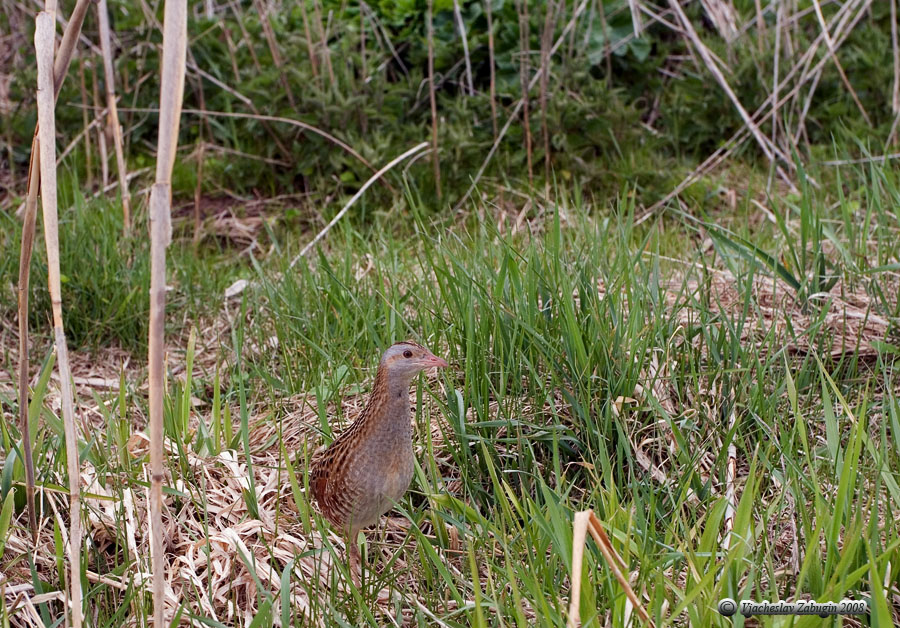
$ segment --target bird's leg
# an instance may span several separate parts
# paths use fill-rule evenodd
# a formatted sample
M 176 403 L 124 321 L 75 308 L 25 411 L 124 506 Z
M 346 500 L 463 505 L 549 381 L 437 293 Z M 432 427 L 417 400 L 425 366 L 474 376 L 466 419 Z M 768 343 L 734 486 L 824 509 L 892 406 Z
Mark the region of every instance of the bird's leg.
M 351 577 L 357 588 L 361 588 L 361 559 L 359 550 L 357 545 L 358 531 L 351 529 L 347 545 L 349 553 L 349 565 Z

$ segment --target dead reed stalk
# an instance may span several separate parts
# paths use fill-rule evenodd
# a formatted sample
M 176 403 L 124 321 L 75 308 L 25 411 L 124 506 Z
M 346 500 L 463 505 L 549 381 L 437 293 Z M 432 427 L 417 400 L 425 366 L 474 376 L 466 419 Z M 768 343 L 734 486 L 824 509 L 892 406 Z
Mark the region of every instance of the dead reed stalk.
M 39 144 L 40 122 L 34 132 L 30 158 L 26 201 L 24 205 L 23 223 L 17 293 L 18 301 L 19 356 L 18 363 L 18 392 L 20 425 L 23 429 L 23 454 L 26 476 L 26 494 L 29 513 L 29 521 L 33 535 L 37 535 L 37 516 L 34 497 L 35 482 L 28 416 L 28 312 L 30 268 L 36 224 L 38 190 L 41 184 L 41 164 Z M 78 0 L 67 25 L 53 64 L 53 97 L 55 101 L 67 72 L 90 0 Z M 52 10 L 55 19 L 56 4 L 52 2 Z
M 428 70 L 429 90 L 429 95 L 431 111 L 432 133 L 432 160 L 436 190 L 439 201 L 442 197 L 438 146 L 438 124 L 434 76 L 434 39 L 433 16 L 433 0 L 428 0 L 427 7 Z
M 283 68 L 284 64 L 268 15 L 268 7 L 260 0 L 253 0 L 257 10 L 265 39 L 269 48 L 273 62 L 279 72 L 279 77 L 288 99 L 291 109 L 296 111 L 297 107 L 295 101 L 288 78 Z
M 492 10 L 492 0 L 485 0 L 485 8 L 488 31 L 488 54 L 490 81 L 489 84 L 489 98 L 490 104 L 493 135 L 494 140 L 496 140 L 498 133 L 496 94 L 496 76 L 494 50 L 494 40 Z
M 299 3 L 301 8 L 301 12 L 308 57 L 309 55 L 311 71 L 314 79 L 318 77 L 318 60 L 314 50 L 314 45 L 312 39 L 307 8 L 306 7 L 306 0 L 301 0 Z M 360 10 L 361 16 L 363 13 L 362 6 Z
M 330 54 L 330 50 L 328 46 L 328 41 L 318 1 L 313 0 L 313 12 L 317 27 L 320 40 L 321 52 L 332 89 L 336 89 L 336 81 Z
M 100 40 L 104 69 L 104 75 L 108 114 L 108 126 L 111 132 L 115 149 L 120 192 L 122 200 L 124 230 L 126 234 L 130 232 L 131 224 L 131 198 L 127 182 L 127 171 L 124 154 L 122 131 L 119 121 L 116 99 L 115 86 L 115 76 L 113 65 L 107 0 L 98 0 L 97 8 Z
M 866 110 L 863 106 L 836 55 L 834 42 L 831 37 L 820 6 L 819 0 L 812 0 L 816 15 L 822 30 L 822 35 L 824 36 L 827 49 L 843 82 L 863 117 L 870 126 L 872 126 L 872 122 Z
M 454 207 L 454 211 L 458 211 L 471 196 L 503 139 L 514 121 L 522 110 L 528 97 L 527 92 L 534 88 L 541 73 L 541 69 L 537 74 L 533 76 L 527 86 L 527 91 L 517 103 L 498 134 L 492 146 L 472 180 L 466 191 Z M 550 51 L 550 57 L 554 55 L 576 23 L 578 18 L 585 9 L 590 0 L 582 0 L 578 5 L 572 16 L 559 36 Z
M 550 57 L 549 52 L 552 42 L 552 37 L 555 24 L 555 3 L 551 0 L 547 0 L 545 18 L 541 38 L 541 49 L 540 53 L 541 65 L 539 99 L 541 111 L 541 125 L 544 148 L 545 196 L 549 195 L 550 175 L 550 138 L 547 118 L 548 96 L 550 68 Z M 573 34 L 576 29 L 572 29 Z
M 108 127 L 104 128 L 104 125 L 98 125 L 97 132 L 98 147 L 101 166 L 101 189 L 106 189 L 109 184 L 108 155 L 107 144 L 107 133 Z M 101 104 L 99 92 L 99 83 L 97 79 L 97 74 L 96 69 L 92 73 L 92 93 L 95 109 L 98 113 L 98 116 L 102 116 L 101 112 L 105 111 Z
M 532 141 L 530 125 L 529 100 L 530 82 L 528 77 L 529 73 L 530 36 L 528 8 L 527 0 L 518 0 L 517 5 L 519 26 L 520 48 L 520 65 L 519 69 L 522 97 L 522 111 L 525 136 L 527 168 L 529 184 L 529 188 L 533 188 L 533 174 Z
M 73 395 L 62 315 L 58 228 L 55 131 L 55 98 L 53 60 L 55 40 L 55 3 L 47 2 L 47 9 L 39 13 L 36 19 L 35 44 L 38 73 L 38 93 L 39 147 L 41 155 L 41 196 L 48 269 L 48 286 L 51 298 L 55 343 L 57 353 L 61 395 L 61 407 L 64 425 L 69 486 L 70 521 L 69 544 L 69 572 L 71 619 L 73 628 L 80 628 L 82 620 L 80 473 Z M 27 427 L 24 438 L 30 437 Z
M 900 43 L 898 43 L 897 0 L 890 0 L 891 42 L 892 40 L 893 62 L 893 67 L 894 71 L 893 78 L 892 101 L 892 110 L 895 115 L 900 114 Z
M 187 0 L 167 0 L 164 11 L 162 66 L 158 147 L 155 183 L 151 188 L 149 208 L 151 247 L 151 272 L 148 370 L 149 374 L 150 488 L 150 526 L 154 619 L 154 627 L 164 627 L 165 588 L 165 563 L 163 539 L 162 511 L 163 503 L 162 489 L 165 473 L 163 413 L 164 393 L 164 354 L 166 263 L 166 249 L 171 240 L 171 177 L 175 159 L 183 95 L 187 47 Z
M 84 67 L 84 59 L 80 57 L 79 64 L 79 72 L 80 88 L 82 104 L 82 114 L 84 130 L 86 185 L 88 189 L 93 189 L 93 170 L 90 131 L 89 109 Z
M 465 68 L 466 72 L 466 83 L 469 95 L 473 96 L 475 92 L 473 83 L 472 68 L 465 26 L 461 13 L 459 0 L 453 0 L 454 12 L 463 48 Z
M 587 531 L 593 537 L 608 567 L 622 588 L 628 601 L 645 623 L 653 628 L 655 625 L 630 585 L 628 579 L 623 573 L 627 571 L 627 567 L 612 545 L 601 523 L 591 509 L 575 513 L 573 525 L 572 571 L 571 578 L 571 594 L 568 615 L 567 627 L 574 628 L 579 625 L 579 610 L 583 560 L 586 541 Z

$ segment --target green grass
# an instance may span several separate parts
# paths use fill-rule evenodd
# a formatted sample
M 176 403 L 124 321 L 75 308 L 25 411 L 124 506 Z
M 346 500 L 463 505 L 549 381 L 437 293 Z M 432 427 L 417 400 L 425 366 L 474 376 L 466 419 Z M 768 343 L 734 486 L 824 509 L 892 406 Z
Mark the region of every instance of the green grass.
M 195 582 L 177 578 L 184 613 L 207 626 L 284 618 L 286 624 L 386 625 L 483 626 L 564 626 L 568 614 L 573 512 L 593 508 L 635 577 L 631 582 L 658 625 L 731 626 L 715 609 L 719 599 L 866 598 L 872 607 L 865 626 L 895 623 L 899 561 L 900 534 L 892 513 L 900 506 L 900 399 L 896 385 L 897 335 L 898 184 L 895 171 L 881 166 L 843 172 L 844 180 L 769 203 L 779 222 L 747 223 L 735 215 L 700 219 L 673 211 L 635 229 L 630 201 L 595 208 L 563 186 L 513 234 L 516 216 L 501 217 L 493 206 L 477 207 L 469 219 L 430 212 L 414 186 L 389 210 L 341 222 L 317 252 L 288 267 L 302 243 L 290 229 L 270 230 L 267 255 L 256 258 L 176 239 L 171 252 L 170 333 L 181 345 L 170 354 L 165 430 L 170 440 L 168 496 L 175 554 L 194 543 Z M 328 529 L 305 498 L 308 462 L 314 448 L 345 426 L 370 384 L 378 351 L 395 340 L 412 337 L 449 359 L 452 368 L 416 387 L 416 477 L 391 526 L 367 533 L 368 570 L 362 590 L 344 588 L 344 550 L 318 532 Z M 132 438 L 147 414 L 143 370 L 123 372 L 118 392 L 95 391 L 79 400 L 94 430 L 81 433 L 83 460 L 110 496 L 87 506 L 104 523 L 85 553 L 86 603 L 99 626 L 147 620 L 150 597 L 133 574 L 149 571 L 147 552 L 129 558 L 123 500 L 144 501 L 146 448 Z M 136 289 L 145 308 L 145 269 L 136 261 L 121 280 L 114 268 L 138 259 L 141 240 L 119 240 L 119 226 L 108 204 L 76 203 L 67 229 L 92 229 L 96 245 L 69 249 L 66 268 L 82 268 L 89 249 L 101 257 L 104 275 L 70 277 L 93 301 L 115 300 Z M 888 320 L 887 332 L 832 357 L 826 288 L 868 296 L 871 314 Z M 48 396 L 49 358 L 34 392 L 31 420 L 44 419 L 35 446 L 39 480 L 46 487 L 66 485 L 62 427 Z M 583 625 L 624 624 L 625 596 L 590 541 L 580 608 Z M 21 476 L 13 390 L 0 386 L 4 461 L 1 498 L 19 504 L 12 526 L 23 539 Z M 5 544 L 4 574 L 19 574 L 48 591 L 60 588 L 59 550 L 48 528 L 33 570 L 19 544 Z M 140 362 L 145 332 L 127 320 L 102 318 L 75 293 L 66 307 L 70 339 L 99 319 L 122 345 L 131 336 Z M 736 508 L 729 548 L 723 550 L 728 446 L 737 454 Z M 767 315 L 756 298 L 759 282 L 771 284 L 776 276 L 787 300 Z M 206 564 L 226 564 L 225 597 L 208 600 Z M 223 306 L 222 291 L 237 277 L 252 281 L 240 297 Z M 723 269 L 732 272 L 734 303 L 725 303 L 715 284 Z M 124 590 L 86 579 L 88 570 L 126 583 Z M 222 455 L 233 456 L 251 482 L 240 485 Z M 223 551 L 228 527 L 238 529 L 242 544 Z M 644 454 L 663 474 L 653 479 L 640 462 Z M 236 514 L 222 514 L 223 492 L 236 504 Z M 60 615 L 59 603 L 39 606 L 48 619 Z M 220 321 L 208 329 L 187 333 L 200 319 Z M 224 598 L 242 610 L 239 618 L 228 616 Z M 87 333 L 72 346 L 106 341 Z M 389 603 L 376 602 L 382 587 L 392 591 Z M 305 616 L 291 595 L 308 601 Z M 779 618 L 758 618 L 763 625 L 781 625 Z M 819 625 L 819 618 L 804 618 L 796 625 Z

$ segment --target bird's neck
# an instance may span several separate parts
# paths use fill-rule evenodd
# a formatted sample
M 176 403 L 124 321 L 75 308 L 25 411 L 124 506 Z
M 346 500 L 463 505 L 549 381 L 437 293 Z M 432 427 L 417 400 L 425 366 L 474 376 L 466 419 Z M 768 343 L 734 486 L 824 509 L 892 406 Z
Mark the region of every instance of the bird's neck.
M 408 422 L 409 410 L 409 390 L 411 383 L 411 379 L 401 375 L 389 375 L 385 369 L 378 369 L 372 392 L 365 413 L 370 420 L 391 420 L 398 417 L 403 421 Z

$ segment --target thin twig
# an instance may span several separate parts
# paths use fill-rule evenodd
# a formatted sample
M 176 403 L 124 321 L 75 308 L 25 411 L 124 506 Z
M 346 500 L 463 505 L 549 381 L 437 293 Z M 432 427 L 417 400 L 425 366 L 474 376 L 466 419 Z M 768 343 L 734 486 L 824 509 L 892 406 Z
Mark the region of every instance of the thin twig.
M 422 142 L 397 157 L 387 164 L 370 178 L 366 182 L 351 198 L 347 203 L 335 216 L 301 251 L 292 261 L 289 268 L 291 268 L 319 241 L 324 237 L 327 233 L 343 216 L 356 202 L 371 185 L 404 159 L 408 158 L 429 147 L 429 142 Z
M 325 131 L 314 126 L 295 119 L 257 114 L 191 109 L 183 109 L 180 113 L 192 115 L 229 118 L 251 119 L 266 122 L 277 122 L 292 125 L 319 135 L 344 150 L 375 173 L 375 168 L 353 148 L 338 138 Z M 159 113 L 159 108 L 123 108 L 122 111 L 145 113 Z M 393 194 L 394 188 L 387 182 L 383 183 Z
M 766 157 L 772 162 L 779 158 L 791 169 L 796 168 L 791 159 L 780 151 L 777 146 L 772 146 L 768 139 L 761 131 L 739 100 L 727 81 L 705 45 L 700 39 L 688 18 L 677 0 L 669 0 L 669 4 L 681 23 L 685 33 L 703 60 L 707 68 L 719 84 L 758 143 Z M 776 168 L 780 169 L 776 163 Z
M 832 40 L 823 16 L 819 0 L 812 0 L 815 10 L 826 44 L 829 53 L 841 78 L 851 95 L 851 96 L 867 123 L 872 127 L 872 122 L 867 112 L 863 106 L 844 71 L 842 66 L 837 57 L 833 40 Z

